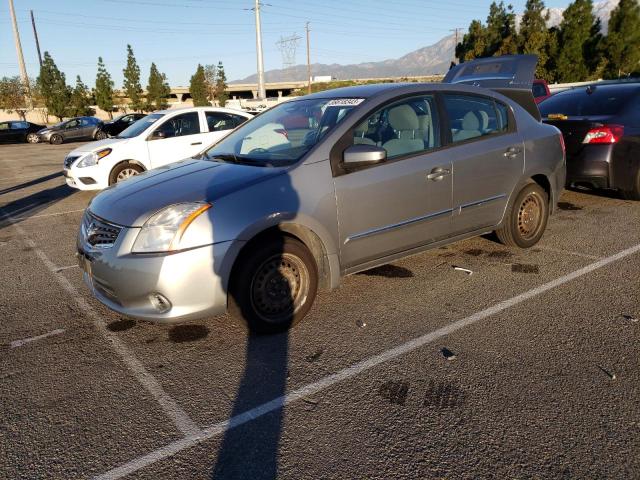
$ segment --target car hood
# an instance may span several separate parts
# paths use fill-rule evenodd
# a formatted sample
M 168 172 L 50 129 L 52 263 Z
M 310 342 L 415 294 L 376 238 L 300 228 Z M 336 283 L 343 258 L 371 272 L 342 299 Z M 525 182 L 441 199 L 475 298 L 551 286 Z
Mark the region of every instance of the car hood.
M 189 159 L 149 171 L 108 188 L 95 197 L 88 207 L 92 213 L 108 221 L 122 226 L 139 227 L 154 213 L 169 205 L 185 202 L 207 201 L 212 203 L 223 196 L 275 176 L 284 174 L 286 170 L 282 168 L 262 167 L 219 163 L 210 161 Z
M 91 142 L 81 146 L 73 150 L 69 155 L 78 155 L 84 153 L 90 152 L 94 152 L 108 147 L 113 148 L 116 146 L 124 145 L 130 141 L 130 139 L 109 138 L 107 139 Z

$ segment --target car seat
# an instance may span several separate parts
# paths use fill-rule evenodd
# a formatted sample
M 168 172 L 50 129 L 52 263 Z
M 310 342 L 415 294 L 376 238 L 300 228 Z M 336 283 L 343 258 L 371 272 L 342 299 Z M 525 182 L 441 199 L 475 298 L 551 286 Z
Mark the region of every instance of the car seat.
M 390 109 L 388 115 L 390 125 L 395 132 L 396 138 L 390 139 L 382 145 L 385 149 L 389 157 L 397 156 L 413 152 L 424 150 L 424 142 L 417 133 L 419 129 L 419 122 L 417 114 L 411 106 L 404 104 Z

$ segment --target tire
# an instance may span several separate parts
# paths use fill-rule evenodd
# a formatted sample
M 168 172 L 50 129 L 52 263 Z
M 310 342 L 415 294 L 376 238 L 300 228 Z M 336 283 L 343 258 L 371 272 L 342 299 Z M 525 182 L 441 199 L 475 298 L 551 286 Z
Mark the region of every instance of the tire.
M 95 140 L 103 140 L 108 138 L 108 137 L 107 133 L 101 130 L 97 132 L 95 136 Z
M 636 201 L 640 200 L 640 166 L 636 172 L 634 184 L 631 190 L 626 190 L 622 191 L 623 197 L 628 200 L 636 200 Z
M 26 136 L 26 142 L 30 144 L 35 144 L 39 143 L 40 140 L 38 135 L 37 134 L 32 132 L 33 133 L 28 133 Z
M 540 240 L 546 228 L 549 215 L 549 198 L 544 189 L 534 182 L 530 182 L 525 185 L 515 197 L 514 201 L 509 206 L 502 226 L 495 231 L 498 238 L 503 245 L 525 248 L 530 248 Z
M 50 137 L 50 144 L 57 145 L 58 145 L 62 144 L 64 140 L 62 136 L 57 134 L 55 134 Z
M 250 332 L 257 334 L 270 334 L 285 331 L 300 322 L 310 310 L 317 294 L 318 277 L 316 261 L 307 248 L 298 240 L 288 237 L 274 237 L 243 254 L 234 266 L 229 285 L 229 313 L 246 324 Z
M 109 179 L 109 186 L 119 182 L 123 181 L 144 171 L 144 169 L 138 165 L 129 162 L 125 162 L 117 165 L 111 172 Z

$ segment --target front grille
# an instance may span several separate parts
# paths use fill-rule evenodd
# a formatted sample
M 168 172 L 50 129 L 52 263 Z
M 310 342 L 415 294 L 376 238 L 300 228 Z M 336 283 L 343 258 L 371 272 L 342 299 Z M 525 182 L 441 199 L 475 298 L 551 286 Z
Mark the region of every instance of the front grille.
M 84 242 L 92 247 L 102 249 L 107 248 L 111 248 L 117 239 L 122 227 L 106 222 L 93 215 L 87 211 L 82 219 L 81 232 Z
M 67 156 L 64 161 L 64 168 L 69 169 L 73 163 L 73 162 L 79 158 L 79 156 Z

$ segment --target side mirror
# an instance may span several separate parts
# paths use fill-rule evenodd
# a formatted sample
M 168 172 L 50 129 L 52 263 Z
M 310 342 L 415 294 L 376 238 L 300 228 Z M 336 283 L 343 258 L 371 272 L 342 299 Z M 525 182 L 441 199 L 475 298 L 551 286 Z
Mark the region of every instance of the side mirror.
M 343 154 L 343 162 L 345 167 L 353 167 L 362 166 L 379 163 L 385 161 L 387 157 L 387 153 L 385 149 L 375 145 L 358 144 L 348 147 Z
M 153 133 L 149 136 L 148 140 L 155 140 L 162 139 L 166 138 L 166 133 L 160 130 L 156 130 L 152 132 Z

